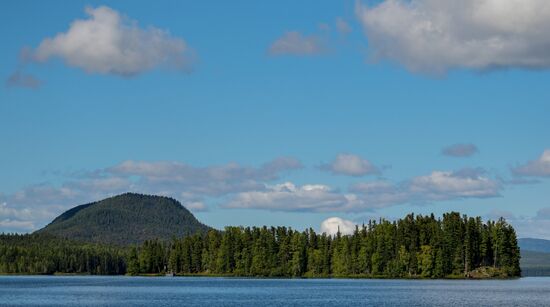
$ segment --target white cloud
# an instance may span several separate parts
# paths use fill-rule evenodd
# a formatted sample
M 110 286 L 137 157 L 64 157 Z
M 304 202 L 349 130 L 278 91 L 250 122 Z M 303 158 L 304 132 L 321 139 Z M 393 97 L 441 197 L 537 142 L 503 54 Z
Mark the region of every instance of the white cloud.
M 14 220 L 7 219 L 3 220 L 0 220 L 0 228 L 1 232 L 6 233 L 25 233 L 31 231 L 35 229 L 35 225 L 30 221 L 20 221 Z
M 0 218 L 5 219 L 28 219 L 32 217 L 32 211 L 26 208 L 20 209 L 12 208 L 8 206 L 6 202 L 4 202 L 0 204 Z
M 373 208 L 389 206 L 408 203 L 415 204 L 420 204 L 438 201 L 444 201 L 471 198 L 480 198 L 499 197 L 502 187 L 499 182 L 484 175 L 484 171 L 480 169 L 469 169 L 468 168 L 455 171 L 434 171 L 428 175 L 420 176 L 395 184 L 384 181 L 378 181 L 354 184 L 351 188 L 351 192 L 358 194 L 363 203 L 359 204 L 365 208 Z
M 490 197 L 494 197 L 499 196 L 500 184 L 496 181 L 484 176 L 478 171 L 474 169 L 464 169 L 456 172 L 442 171 L 433 171 L 430 175 L 413 178 L 407 185 L 408 192 L 416 196 L 421 200 L 445 200 L 459 198 L 468 198 L 475 197 L 479 198 Z
M 273 42 L 269 49 L 269 53 L 274 56 L 283 55 L 313 55 L 322 53 L 325 51 L 325 47 L 319 37 L 315 36 L 306 36 L 296 31 L 291 31 L 285 33 L 282 37 L 278 38 L 275 42 Z
M 523 165 L 513 168 L 512 171 L 515 175 L 525 176 L 542 177 L 550 177 L 550 149 L 546 149 L 540 157 L 536 160 L 530 161 Z
M 516 220 L 508 220 L 515 229 L 517 233 L 519 238 L 536 238 L 550 240 L 550 219 L 540 219 L 524 218 L 520 218 Z
M 193 212 L 203 212 L 208 211 L 208 207 L 202 202 L 200 201 L 197 201 L 193 202 L 187 202 L 183 204 L 187 209 Z
M 327 219 L 322 222 L 320 227 L 321 233 L 325 233 L 329 235 L 336 235 L 339 230 L 342 235 L 346 235 L 353 234 L 356 228 L 356 224 L 354 222 L 337 217 L 332 217 Z
M 155 190 L 172 190 L 176 192 L 182 191 L 203 196 L 217 196 L 244 191 L 257 190 L 264 188 L 264 182 L 278 179 L 280 175 L 286 172 L 298 169 L 303 167 L 299 160 L 288 157 L 280 157 L 264 164 L 259 167 L 253 167 L 243 166 L 236 163 L 230 163 L 220 166 L 196 167 L 176 161 L 158 161 L 154 162 L 140 161 L 125 161 L 115 166 L 106 169 L 107 174 L 115 176 L 132 177 L 138 177 L 137 186 L 149 188 Z
M 499 68 L 514 68 L 545 69 L 550 67 L 550 37 L 546 34 L 550 26 L 550 6 L 547 0 L 464 0 L 460 1 L 448 0 L 386 0 L 372 7 L 357 3 L 357 14 L 368 38 L 369 46 L 375 57 L 394 60 L 404 65 L 410 70 L 429 73 L 443 73 L 454 68 L 466 68 L 480 70 Z
M 34 185 L 18 191 L 12 195 L 10 203 L 21 203 L 32 202 L 40 205 L 45 204 L 49 204 L 57 202 L 61 200 L 68 200 L 73 199 L 78 196 L 77 192 L 67 187 L 59 187 L 59 188 L 44 184 Z
M 517 216 L 510 212 L 499 210 L 494 210 L 489 213 L 487 217 L 494 220 L 504 217 L 516 230 L 518 238 L 537 238 L 550 240 L 550 207 L 538 209 L 536 216 Z
M 435 171 L 428 175 L 415 177 L 397 184 L 384 181 L 365 182 L 354 184 L 350 189 L 350 193 L 342 193 L 325 185 L 309 185 L 297 186 L 289 182 L 272 186 L 267 186 L 263 190 L 238 193 L 222 206 L 230 208 L 265 209 L 279 211 L 341 212 L 359 212 L 370 211 L 381 208 L 403 204 L 422 204 L 441 201 L 458 200 L 468 198 L 481 198 L 498 197 L 502 187 L 500 183 L 484 175 L 484 171 L 479 169 L 462 169 L 458 171 Z
M 447 156 L 458 157 L 467 157 L 471 156 L 475 154 L 479 151 L 476 145 L 472 144 L 455 144 L 446 147 L 442 149 L 442 154 Z
M 321 169 L 332 172 L 334 174 L 354 176 L 364 176 L 370 174 L 377 174 L 380 172 L 377 167 L 373 165 L 370 161 L 364 159 L 357 155 L 349 154 L 340 154 L 330 163 L 321 165 Z
M 243 208 L 264 209 L 280 211 L 309 211 L 322 212 L 343 210 L 350 203 L 350 199 L 345 195 L 333 190 L 329 187 L 325 185 L 309 185 L 297 186 L 289 182 L 268 187 L 263 191 L 254 191 L 239 193 L 223 206 L 229 208 Z
M 35 229 L 36 224 L 45 223 L 49 221 L 57 215 L 59 209 L 55 206 L 44 205 L 35 207 L 22 206 L 17 203 L 10 203 L 3 201 L 5 202 L 0 203 L 0 232 L 27 232 Z M 12 198 L 6 200 L 14 199 Z
M 127 18 L 111 8 L 105 6 L 101 6 L 96 8 L 88 7 L 85 10 L 89 18 L 76 20 L 72 22 L 67 32 L 57 34 L 54 38 L 45 38 L 33 53 L 33 59 L 37 61 L 45 61 L 53 57 L 60 57 L 68 65 L 80 68 L 90 73 L 111 74 L 123 76 L 133 76 L 156 67 L 163 66 L 178 70 L 189 69 L 191 52 L 184 40 L 172 36 L 166 31 L 154 27 L 140 28 L 136 21 Z

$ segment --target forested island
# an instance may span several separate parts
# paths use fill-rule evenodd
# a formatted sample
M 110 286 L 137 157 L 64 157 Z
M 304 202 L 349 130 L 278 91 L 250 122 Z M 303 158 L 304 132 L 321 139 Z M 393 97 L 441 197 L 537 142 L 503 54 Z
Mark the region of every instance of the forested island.
M 60 220 L 33 234 L 0 234 L 0 274 L 68 274 L 135 275 L 160 274 L 259 277 L 299 277 L 406 278 L 506 278 L 520 276 L 520 253 L 514 229 L 504 220 L 483 222 L 480 217 L 468 217 L 455 212 L 444 214 L 442 218 L 410 214 L 396 221 L 379 220 L 357 227 L 352 235 L 338 234 L 334 236 L 316 233 L 313 229 L 298 231 L 285 227 L 227 227 L 222 231 L 204 227 L 195 227 L 195 232 L 169 238 L 144 239 L 139 245 L 118 233 L 115 242 L 125 243 L 101 242 L 99 235 L 86 238 L 70 219 L 76 218 L 81 222 L 93 212 L 93 217 L 103 228 L 110 229 L 118 220 L 111 215 L 112 211 L 120 213 L 119 206 L 137 199 L 141 202 L 140 208 L 146 216 L 148 210 L 156 208 L 156 197 L 136 194 L 125 194 L 114 200 L 109 198 L 108 206 L 101 202 L 95 203 L 96 208 L 90 211 L 91 204 L 64 214 L 60 221 L 71 226 L 59 227 Z M 78 234 L 79 239 L 52 234 L 48 229 L 53 225 L 57 225 L 52 228 L 61 233 L 70 233 L 66 229 Z M 148 237 L 155 232 L 149 229 L 146 233 Z M 129 234 L 134 240 L 137 234 Z

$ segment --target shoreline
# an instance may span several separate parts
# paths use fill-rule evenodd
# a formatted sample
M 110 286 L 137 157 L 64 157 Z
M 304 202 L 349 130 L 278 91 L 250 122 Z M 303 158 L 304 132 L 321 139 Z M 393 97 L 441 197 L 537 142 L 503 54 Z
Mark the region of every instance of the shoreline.
M 413 277 L 401 278 L 378 276 L 373 277 L 359 276 L 335 276 L 325 277 L 321 276 L 303 277 L 288 277 L 266 276 L 244 276 L 224 274 L 176 274 L 172 276 L 167 276 L 164 274 L 142 274 L 132 275 L 128 274 L 108 275 L 77 273 L 65 273 L 43 274 L 35 274 L 31 273 L 27 274 L 22 274 L 0 273 L 0 277 L 5 276 L 21 277 L 40 276 L 65 277 L 78 276 L 83 277 L 87 276 L 106 277 L 138 277 L 161 278 L 185 278 L 189 277 L 204 278 L 216 278 L 239 279 L 264 280 L 270 279 L 275 280 L 343 280 L 347 279 L 354 280 L 473 280 L 515 280 L 530 277 L 550 277 L 550 276 L 530 276 L 508 277 L 473 278 L 471 277 L 455 277 L 433 278 Z

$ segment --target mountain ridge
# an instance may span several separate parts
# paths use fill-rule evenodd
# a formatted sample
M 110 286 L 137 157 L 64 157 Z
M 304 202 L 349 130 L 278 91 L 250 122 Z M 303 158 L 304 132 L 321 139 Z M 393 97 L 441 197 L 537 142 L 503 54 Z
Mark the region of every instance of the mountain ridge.
M 521 238 L 517 240 L 520 247 L 520 248 L 523 252 L 523 250 L 537 252 L 550 253 L 550 240 L 534 238 Z

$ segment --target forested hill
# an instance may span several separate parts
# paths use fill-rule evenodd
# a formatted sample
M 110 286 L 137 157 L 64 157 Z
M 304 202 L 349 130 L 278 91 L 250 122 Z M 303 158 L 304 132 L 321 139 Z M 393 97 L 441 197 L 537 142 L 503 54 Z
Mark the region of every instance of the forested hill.
M 122 246 L 133 244 L 140 244 L 147 240 L 158 239 L 167 241 L 175 237 L 198 233 L 206 233 L 210 228 L 201 223 L 185 208 L 177 201 L 172 198 L 131 193 L 127 193 L 96 202 L 75 207 L 65 212 L 56 218 L 44 228 L 36 232 L 40 234 L 46 234 L 79 241 Z

